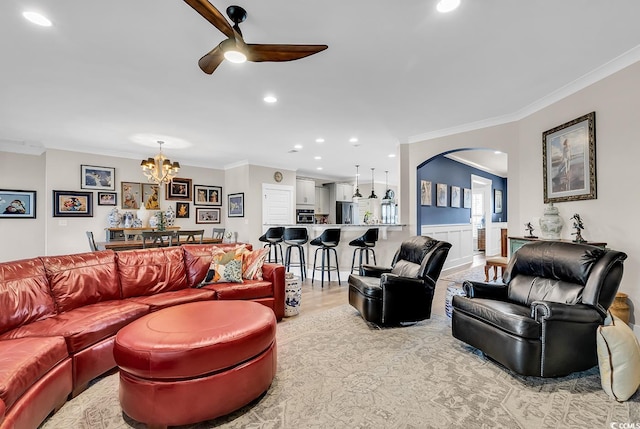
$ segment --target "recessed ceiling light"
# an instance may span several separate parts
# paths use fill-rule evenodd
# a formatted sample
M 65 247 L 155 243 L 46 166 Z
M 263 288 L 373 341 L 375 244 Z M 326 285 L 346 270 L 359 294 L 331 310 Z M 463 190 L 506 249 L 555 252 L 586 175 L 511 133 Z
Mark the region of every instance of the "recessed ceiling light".
M 33 23 L 41 26 L 48 27 L 52 26 L 52 22 L 49 19 L 42 15 L 38 13 L 30 11 L 26 11 L 24 12 L 23 13 L 23 17 L 29 21 Z
M 502 152 L 497 150 L 493 152 L 495 153 L 493 154 L 501 154 Z
M 294 144 L 294 148 L 297 149 L 301 149 L 304 147 L 300 144 L 296 144 L 295 146 Z
M 319 170 L 323 170 L 323 167 L 318 167 L 315 169 Z
M 316 160 L 320 160 L 323 158 L 320 156 L 315 156 L 314 159 Z
M 267 95 L 269 96 L 266 96 L 262 99 L 267 103 L 275 103 L 277 102 L 277 98 L 276 97 L 272 95 Z
M 455 10 L 460 4 L 460 0 L 441 0 L 437 5 L 437 10 L 442 13 L 446 13 Z
M 354 137 L 353 137 L 349 139 L 349 142 L 354 143 L 358 142 L 358 138 Z
M 315 141 L 318 143 L 324 143 L 325 141 L 325 139 L 323 138 L 317 138 Z
M 392 153 L 387 156 L 390 158 L 395 158 L 396 156 L 396 154 Z

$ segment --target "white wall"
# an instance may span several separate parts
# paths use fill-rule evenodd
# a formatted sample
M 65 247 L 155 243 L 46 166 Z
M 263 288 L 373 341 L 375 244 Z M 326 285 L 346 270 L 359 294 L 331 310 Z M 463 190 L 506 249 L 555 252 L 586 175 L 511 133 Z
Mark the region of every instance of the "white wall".
M 637 123 L 640 110 L 640 63 L 636 63 L 576 93 L 517 122 L 406 145 L 400 149 L 401 161 L 407 174 L 401 177 L 403 188 L 410 191 L 402 193 L 402 205 L 409 208 L 409 222 L 415 230 L 416 218 L 416 201 L 409 196 L 416 195 L 416 169 L 419 164 L 437 154 L 453 149 L 482 147 L 503 150 L 509 157 L 508 189 L 509 235 L 524 235 L 524 224 L 542 215 L 544 209 L 542 171 L 542 132 L 592 111 L 596 111 L 596 141 L 597 199 L 556 204 L 566 224 L 574 213 L 580 213 L 585 225 L 583 236 L 588 240 L 608 242 L 608 247 L 626 252 L 629 256 L 625 264 L 625 272 L 620 290 L 628 294 L 632 304 L 640 302 L 640 242 L 636 229 L 640 204 L 638 189 L 638 160 L 640 156 L 640 128 Z M 562 238 L 571 239 L 571 224 L 563 229 Z M 631 319 L 632 324 L 640 315 L 640 309 L 633 311 Z

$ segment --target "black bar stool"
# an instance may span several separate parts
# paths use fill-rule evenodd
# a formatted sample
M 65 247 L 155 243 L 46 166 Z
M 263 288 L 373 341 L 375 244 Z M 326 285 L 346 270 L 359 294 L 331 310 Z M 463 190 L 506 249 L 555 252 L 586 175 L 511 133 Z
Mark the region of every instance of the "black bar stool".
M 298 250 L 301 280 L 304 281 L 306 274 L 306 259 L 303 245 L 308 242 L 308 233 L 306 228 L 297 227 L 285 228 L 283 239 L 284 242 L 287 246 L 285 254 L 285 266 L 287 271 L 289 271 L 291 264 L 291 251 L 293 247 Z
M 369 228 L 362 236 L 350 241 L 349 246 L 355 246 L 352 259 L 351 272 L 352 274 L 354 272 L 356 253 L 359 252 L 359 258 L 358 273 L 361 275 L 363 260 L 363 252 L 365 256 L 365 262 L 369 264 L 369 253 L 372 253 L 374 264 L 377 265 L 374 247 L 378 239 L 379 232 L 379 228 Z
M 337 253 L 335 249 L 338 245 L 340 240 L 340 228 L 328 228 L 318 237 L 312 240 L 309 244 L 316 246 L 321 246 L 316 249 L 314 256 L 314 262 L 312 280 L 312 286 L 315 278 L 317 254 L 321 250 L 321 285 L 323 288 L 324 278 L 324 272 L 327 271 L 328 277 L 328 281 L 331 281 L 330 276 L 330 271 L 336 271 L 338 276 L 338 284 L 340 285 L 340 279 Z M 335 257 L 335 267 L 331 267 L 330 260 L 331 250 Z
M 259 239 L 259 241 L 267 243 L 263 247 L 269 246 L 269 253 L 268 262 L 273 262 L 278 263 L 278 248 L 280 251 L 280 260 L 284 263 L 283 253 L 281 245 L 283 238 L 285 227 L 270 227 Z M 272 249 L 274 254 L 274 261 L 271 257 Z

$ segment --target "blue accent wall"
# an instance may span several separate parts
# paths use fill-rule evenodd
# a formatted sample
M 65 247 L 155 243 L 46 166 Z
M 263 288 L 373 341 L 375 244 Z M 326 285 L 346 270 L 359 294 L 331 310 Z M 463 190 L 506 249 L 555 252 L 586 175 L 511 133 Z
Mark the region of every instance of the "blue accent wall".
M 417 170 L 417 190 L 418 212 L 417 216 L 419 229 L 421 225 L 454 224 L 470 223 L 471 208 L 463 208 L 463 188 L 471 189 L 471 174 L 492 180 L 491 201 L 492 213 L 492 222 L 507 222 L 507 179 L 483 171 L 439 155 L 419 166 Z M 421 180 L 426 180 L 432 182 L 432 206 L 420 206 L 421 196 Z M 436 189 L 438 183 L 447 185 L 447 207 L 436 207 Z M 451 186 L 460 186 L 460 208 L 451 208 Z M 503 195 L 502 213 L 494 213 L 494 200 L 495 190 L 501 190 Z

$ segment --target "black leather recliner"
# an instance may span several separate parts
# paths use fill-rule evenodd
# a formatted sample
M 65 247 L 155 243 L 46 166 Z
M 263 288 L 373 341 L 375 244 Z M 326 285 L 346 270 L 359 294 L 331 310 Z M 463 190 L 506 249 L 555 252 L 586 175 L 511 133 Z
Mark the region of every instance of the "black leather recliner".
M 623 275 L 623 261 L 628 257 L 625 253 L 582 244 L 564 242 L 540 241 L 525 245 L 512 256 L 503 276 L 503 283 L 464 282 L 463 287 L 468 297 L 453 296 L 452 333 L 454 337 L 482 351 L 487 356 L 519 374 L 546 377 L 562 376 L 574 372 L 588 369 L 597 364 L 596 330 L 603 322 L 608 308 L 613 301 Z
M 452 244 L 423 236 L 416 236 L 402 243 L 394 257 L 390 268 L 386 268 L 368 265 L 363 265 L 362 271 L 363 275 L 349 275 L 349 303 L 358 310 L 365 320 L 380 325 L 395 325 L 413 323 L 430 318 L 435 285 Z

